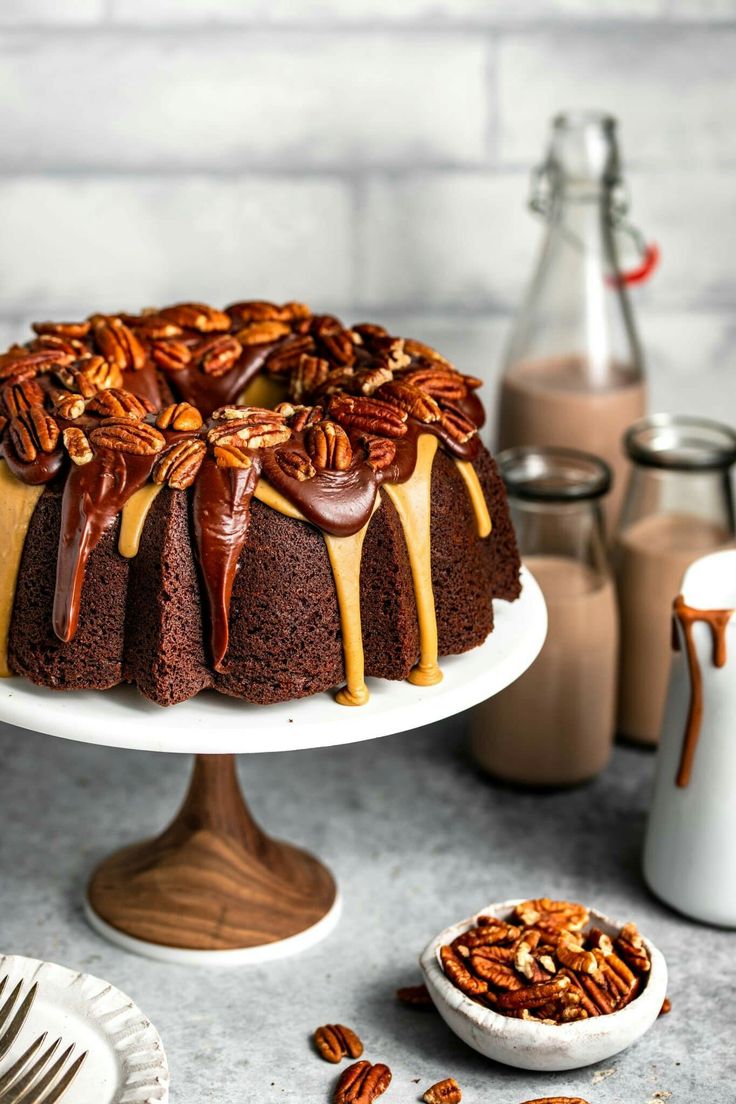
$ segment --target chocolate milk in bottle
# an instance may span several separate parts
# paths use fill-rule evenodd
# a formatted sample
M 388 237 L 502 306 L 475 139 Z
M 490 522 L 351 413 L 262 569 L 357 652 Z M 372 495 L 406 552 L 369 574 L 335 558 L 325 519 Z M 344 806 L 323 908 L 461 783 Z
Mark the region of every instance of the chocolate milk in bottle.
M 729 470 L 736 459 L 736 434 L 727 426 L 690 416 L 654 415 L 633 425 L 625 436 L 625 446 L 632 463 L 631 476 L 613 550 L 621 621 L 621 640 L 618 723 L 621 734 L 639 743 L 654 744 L 659 740 L 670 669 L 673 601 L 678 596 L 685 571 L 701 555 L 734 546 L 734 519 Z
M 535 174 L 530 206 L 545 218 L 548 227 L 538 267 L 511 336 L 501 384 L 497 433 L 498 447 L 527 446 L 574 447 L 603 457 L 613 472 L 613 487 L 603 508 L 609 533 L 620 509 L 628 466 L 621 444 L 624 431 L 646 411 L 646 394 L 642 356 L 627 291 L 627 282 L 644 278 L 656 259 L 656 251 L 645 249 L 639 233 L 625 219 L 626 210 L 616 136 L 616 121 L 609 116 L 588 112 L 557 116 L 547 161 Z M 646 259 L 637 272 L 623 276 L 619 270 L 616 230 L 630 234 Z
M 571 450 L 518 448 L 501 453 L 497 458 L 506 486 L 522 557 L 543 591 L 548 613 L 548 632 L 542 651 L 530 668 L 514 684 L 473 710 L 471 722 L 472 751 L 479 765 L 494 776 L 517 784 L 547 787 L 570 785 L 591 778 L 604 767 L 610 754 L 615 724 L 616 678 L 618 631 L 615 591 L 607 560 L 600 504 L 610 484 L 610 471 L 598 458 Z

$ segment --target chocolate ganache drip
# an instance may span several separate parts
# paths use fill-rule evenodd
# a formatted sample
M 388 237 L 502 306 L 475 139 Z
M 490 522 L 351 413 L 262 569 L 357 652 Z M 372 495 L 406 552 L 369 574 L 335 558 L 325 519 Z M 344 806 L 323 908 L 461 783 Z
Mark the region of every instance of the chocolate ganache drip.
M 93 549 L 133 495 L 150 480 L 182 493 L 193 487 L 193 518 L 197 553 L 210 615 L 212 664 L 219 671 L 227 654 L 230 600 L 238 561 L 247 538 L 251 500 L 261 478 L 301 517 L 332 537 L 351 537 L 363 530 L 376 507 L 380 486 L 406 483 L 416 470 L 418 440 L 429 433 L 457 461 L 472 461 L 481 449 L 477 431 L 485 415 L 475 392 L 481 381 L 459 373 L 441 354 L 419 342 L 395 337 L 382 327 L 363 323 L 348 329 L 332 315 L 315 315 L 302 303 L 236 302 L 224 312 L 200 303 L 185 303 L 136 315 L 95 315 L 81 322 L 34 324 L 35 338 L 0 355 L 0 448 L 13 476 L 30 486 L 64 480 L 53 626 L 60 640 L 71 641 L 78 621 L 86 565 Z M 265 380 L 277 398 L 272 410 L 248 397 Z

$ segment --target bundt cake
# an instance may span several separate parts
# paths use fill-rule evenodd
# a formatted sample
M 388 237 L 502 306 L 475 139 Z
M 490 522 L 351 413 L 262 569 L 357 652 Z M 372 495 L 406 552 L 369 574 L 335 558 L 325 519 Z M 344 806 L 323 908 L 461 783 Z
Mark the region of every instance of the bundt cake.
M 208 688 L 254 703 L 278 703 L 338 687 L 343 705 L 366 701 L 365 675 L 430 684 L 441 679 L 437 656 L 466 651 L 482 642 L 493 628 L 492 598 L 513 599 L 519 595 L 519 561 L 502 482 L 477 433 L 485 415 L 475 392 L 480 381 L 460 373 L 435 350 L 369 323 L 346 328 L 333 316 L 312 314 L 304 304 L 236 303 L 224 311 L 191 302 L 133 315 L 94 315 L 83 322 L 35 324 L 33 339 L 0 355 L 0 675 L 20 675 L 52 689 L 105 689 L 127 681 L 161 706 L 181 702 Z

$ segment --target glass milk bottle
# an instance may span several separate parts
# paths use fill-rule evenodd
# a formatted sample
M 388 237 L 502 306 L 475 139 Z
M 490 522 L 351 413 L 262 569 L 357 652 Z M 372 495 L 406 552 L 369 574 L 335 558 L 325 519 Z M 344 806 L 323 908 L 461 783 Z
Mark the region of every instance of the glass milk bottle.
M 616 677 L 618 630 L 614 587 L 607 559 L 601 504 L 610 486 L 610 469 L 597 457 L 572 450 L 519 448 L 503 452 L 496 458 L 506 484 L 521 555 L 543 590 L 548 612 L 548 634 L 539 658 L 517 682 L 472 711 L 471 744 L 475 760 L 492 775 L 518 784 L 543 787 L 569 785 L 591 778 L 605 766 L 610 753 L 615 725 Z
M 736 434 L 729 427 L 707 420 L 687 416 L 655 415 L 635 423 L 625 436 L 625 447 L 633 465 L 613 552 L 621 621 L 621 644 L 618 725 L 619 733 L 639 743 L 656 744 L 659 738 L 670 667 L 672 603 L 679 593 L 683 575 L 690 564 L 704 554 L 734 545 L 734 518 L 729 470 L 736 459 Z
M 620 168 L 615 119 L 595 112 L 562 114 L 555 119 L 547 161 L 535 172 L 530 207 L 547 221 L 547 231 L 537 269 L 511 335 L 501 383 L 497 440 L 499 448 L 542 445 L 578 448 L 601 456 L 613 470 L 613 488 L 605 506 L 606 522 L 610 532 L 622 500 L 626 463 L 620 446 L 624 429 L 646 412 L 646 398 L 642 354 L 625 285 L 645 279 L 656 262 L 656 248 L 645 249 L 640 235 L 625 219 L 627 206 Z M 617 229 L 631 236 L 644 259 L 637 271 L 621 275 L 617 253 Z

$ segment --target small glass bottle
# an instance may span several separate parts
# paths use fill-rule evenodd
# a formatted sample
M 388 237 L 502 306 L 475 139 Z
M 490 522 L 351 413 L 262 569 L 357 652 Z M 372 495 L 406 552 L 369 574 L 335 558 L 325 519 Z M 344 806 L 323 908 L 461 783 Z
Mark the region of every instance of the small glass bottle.
M 620 443 L 625 429 L 646 412 L 643 360 L 626 286 L 646 277 L 656 261 L 656 247 L 646 248 L 638 231 L 626 221 L 627 202 L 620 167 L 615 118 L 595 112 L 563 114 L 555 118 L 547 161 L 534 173 L 530 208 L 544 217 L 548 227 L 537 269 L 513 329 L 505 358 L 500 395 L 497 442 L 500 449 L 516 446 L 554 446 L 578 448 L 601 456 L 613 470 L 613 488 L 605 506 L 609 533 L 621 504 L 627 466 Z M 624 276 L 620 271 L 616 230 L 628 234 L 646 259 L 637 271 Z
M 670 669 L 672 603 L 679 593 L 683 575 L 690 564 L 702 555 L 734 545 L 734 514 L 729 471 L 736 460 L 736 433 L 727 426 L 707 420 L 688 416 L 656 415 L 638 421 L 625 435 L 625 448 L 633 466 L 613 550 L 621 621 L 621 645 L 618 724 L 620 734 L 642 744 L 658 743 Z
M 618 625 L 614 586 L 607 559 L 601 504 L 611 484 L 610 468 L 597 457 L 573 450 L 545 448 L 512 448 L 496 458 L 506 485 L 521 556 L 543 590 L 548 612 L 548 633 L 543 649 L 531 668 L 515 683 L 474 710 L 471 721 L 472 751 L 477 762 L 492 775 L 517 784 L 548 787 L 574 784 L 593 777 L 605 766 L 610 754 L 615 725 Z

